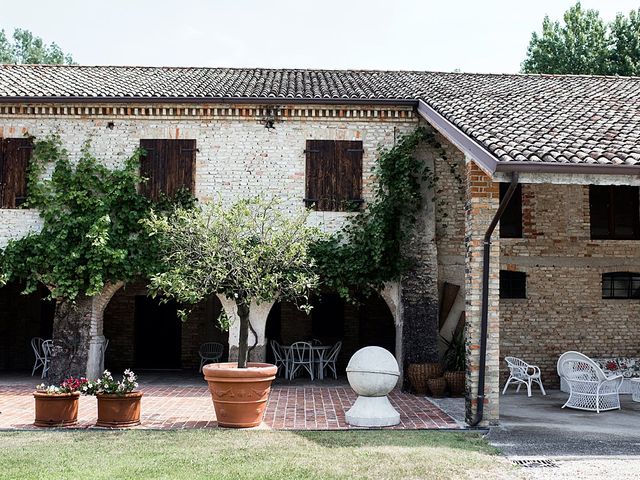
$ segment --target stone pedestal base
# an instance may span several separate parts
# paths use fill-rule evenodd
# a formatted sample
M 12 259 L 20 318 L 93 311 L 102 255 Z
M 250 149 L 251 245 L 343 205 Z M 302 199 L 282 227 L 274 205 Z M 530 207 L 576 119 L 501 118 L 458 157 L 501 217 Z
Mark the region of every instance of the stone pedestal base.
M 347 423 L 354 426 L 369 427 L 381 427 L 397 425 L 400 421 L 400 415 L 393 407 L 386 396 L 376 397 L 369 397 L 359 396 L 353 406 L 346 413 L 345 418 Z

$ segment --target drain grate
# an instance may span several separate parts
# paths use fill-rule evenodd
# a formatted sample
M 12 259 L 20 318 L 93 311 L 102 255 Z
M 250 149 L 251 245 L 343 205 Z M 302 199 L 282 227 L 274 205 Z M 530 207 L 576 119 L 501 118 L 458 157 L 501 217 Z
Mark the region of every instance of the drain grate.
M 526 468 L 558 468 L 558 466 L 553 460 L 543 459 L 524 459 L 520 460 L 513 460 L 513 464 Z

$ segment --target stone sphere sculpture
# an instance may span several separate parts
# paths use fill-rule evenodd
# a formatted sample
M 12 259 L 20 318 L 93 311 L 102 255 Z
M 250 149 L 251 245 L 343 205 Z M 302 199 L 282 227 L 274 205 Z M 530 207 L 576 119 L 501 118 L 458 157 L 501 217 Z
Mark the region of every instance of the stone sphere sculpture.
M 400 374 L 397 362 L 393 355 L 382 347 L 369 346 L 358 350 L 351 358 L 346 369 L 347 377 L 351 387 L 360 396 L 345 416 L 347 423 L 356 426 L 378 427 L 395 425 L 400 422 L 400 415 L 389 402 L 387 395 L 396 385 Z

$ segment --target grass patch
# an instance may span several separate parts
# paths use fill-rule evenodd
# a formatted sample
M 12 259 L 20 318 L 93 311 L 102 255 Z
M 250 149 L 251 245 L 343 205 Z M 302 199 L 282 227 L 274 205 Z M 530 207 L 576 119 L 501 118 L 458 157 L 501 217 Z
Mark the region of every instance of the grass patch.
M 503 478 L 514 470 L 479 436 L 467 434 L 423 431 L 362 431 L 328 432 L 245 431 L 217 430 L 101 432 L 91 431 L 0 432 L 0 479 L 76 479 L 80 478 L 107 479 L 314 479 L 372 478 L 381 479 L 421 478 L 444 479 L 478 478 Z

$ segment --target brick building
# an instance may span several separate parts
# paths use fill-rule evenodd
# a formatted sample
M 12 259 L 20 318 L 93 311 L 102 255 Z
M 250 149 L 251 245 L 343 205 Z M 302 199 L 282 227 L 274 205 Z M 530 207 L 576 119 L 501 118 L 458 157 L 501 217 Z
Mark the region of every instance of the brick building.
M 141 144 L 149 151 L 144 173 L 150 177 L 150 196 L 186 185 L 201 202 L 219 196 L 228 201 L 260 193 L 281 198 L 283 208 L 294 208 L 324 198 L 310 220 L 332 232 L 350 215 L 343 203 L 370 201 L 377 146 L 392 146 L 396 138 L 420 125 L 435 131 L 447 157 L 425 144 L 416 153 L 436 174 L 435 186 L 424 185 L 424 203 L 407 253 L 415 260 L 412 270 L 359 308 L 341 304 L 330 292 L 318 301 L 316 318 L 304 316 L 285 304 L 252 307 L 252 322 L 260 336 L 256 357 L 265 358 L 270 337 L 288 341 L 320 334 L 345 338 L 343 364 L 360 345 L 379 344 L 393 350 L 402 366 L 414 359 L 417 336 L 428 357 L 437 358 L 439 335 L 449 336 L 464 311 L 466 316 L 468 416 L 471 422 L 484 393 L 484 422 L 497 422 L 501 359 L 515 354 L 541 366 L 546 384 L 558 383 L 553 369 L 560 352 L 575 349 L 594 356 L 620 355 L 639 356 L 640 294 L 640 132 L 640 79 L 570 76 L 489 75 L 406 72 L 48 66 L 0 66 L 0 184 L 0 246 L 39 227 L 38 212 L 18 208 L 25 194 L 23 180 L 29 154 L 23 136 L 56 133 L 73 156 L 89 138 L 96 157 L 109 165 L 124 160 Z M 143 280 L 116 290 L 108 301 L 103 319 L 92 326 L 92 344 L 99 346 L 109 337 L 106 363 L 113 368 L 133 367 L 195 368 L 197 345 L 210 339 L 228 343 L 231 355 L 238 341 L 234 327 L 227 336 L 216 329 L 215 320 L 222 309 L 233 315 L 230 301 L 214 297 L 201 304 L 187 323 L 177 326 L 172 305 L 161 307 L 146 298 Z M 0 370 L 30 367 L 29 337 L 51 335 L 52 304 L 39 300 L 47 292 L 19 297 L 19 284 L 0 288 Z M 342 172 L 341 184 L 329 194 L 320 180 L 328 163 Z M 162 365 L 148 363 L 151 342 L 164 342 L 168 353 Z M 505 198 L 505 209 L 486 256 L 484 238 Z M 444 315 L 438 315 L 445 284 L 460 287 Z M 154 175 L 153 163 L 173 167 L 172 181 Z M 482 339 L 486 339 L 486 363 L 481 361 Z

